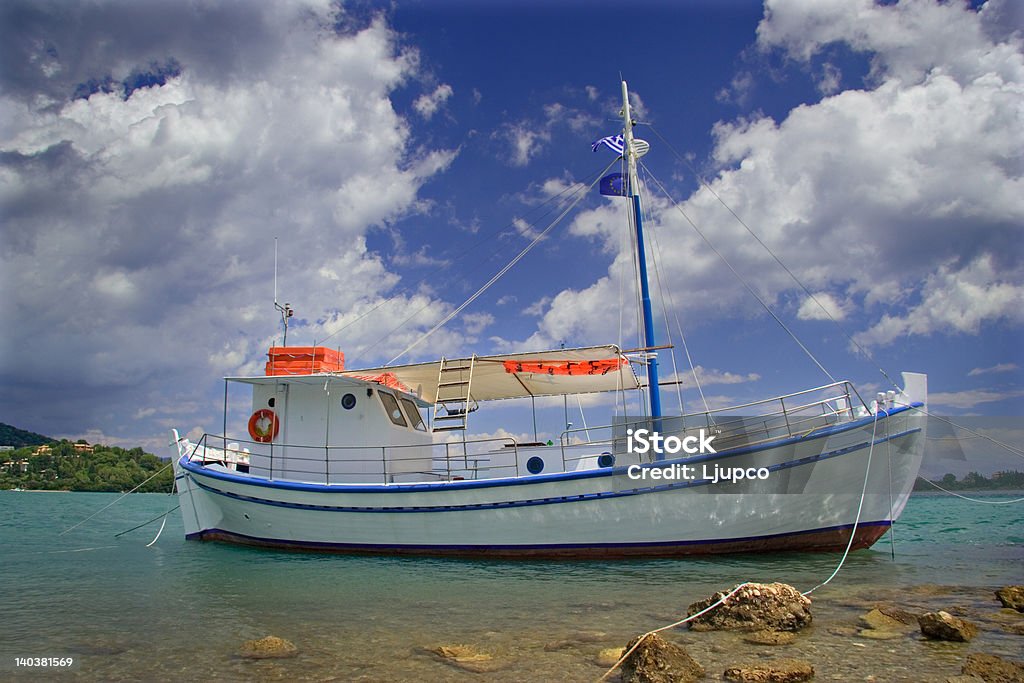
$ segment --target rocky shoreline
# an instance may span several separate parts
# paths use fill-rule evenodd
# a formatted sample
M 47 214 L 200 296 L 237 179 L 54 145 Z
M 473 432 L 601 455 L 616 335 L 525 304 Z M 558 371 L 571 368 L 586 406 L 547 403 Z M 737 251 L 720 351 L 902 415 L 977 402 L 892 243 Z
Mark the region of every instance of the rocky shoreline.
M 504 641 L 498 632 L 484 634 L 478 642 L 425 643 L 403 657 L 411 675 L 394 679 L 515 681 L 546 679 L 559 670 L 559 680 L 621 681 L 631 683 L 683 683 L 701 680 L 790 683 L 809 680 L 936 681 L 951 683 L 1024 683 L 1024 602 L 1024 587 L 1010 586 L 994 591 L 925 585 L 897 591 L 876 591 L 872 597 L 818 598 L 813 602 L 788 585 L 778 584 L 746 584 L 721 605 L 681 627 L 659 633 L 638 635 L 624 642 L 613 632 L 580 629 L 542 644 Z M 275 656 L 301 661 L 301 650 L 285 640 L 265 638 L 273 652 L 256 654 L 259 641 L 249 641 L 235 654 L 259 667 Z M 695 615 L 727 594 L 722 591 L 690 605 L 687 614 Z

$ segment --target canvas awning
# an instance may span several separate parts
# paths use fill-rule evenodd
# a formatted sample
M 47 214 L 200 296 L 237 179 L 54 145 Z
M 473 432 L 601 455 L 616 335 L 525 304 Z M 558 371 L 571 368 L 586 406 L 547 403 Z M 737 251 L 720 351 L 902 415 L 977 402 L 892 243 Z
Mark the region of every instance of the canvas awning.
M 578 348 L 474 357 L 470 398 L 479 401 L 613 391 L 620 389 L 638 389 L 639 382 L 629 362 L 615 345 Z M 339 376 L 363 377 L 390 373 L 422 399 L 432 403 L 437 395 L 442 360 L 423 363 L 344 371 Z M 471 358 L 445 359 L 447 366 L 468 366 Z M 606 361 L 592 364 L 593 374 L 589 373 L 587 364 L 591 361 Z

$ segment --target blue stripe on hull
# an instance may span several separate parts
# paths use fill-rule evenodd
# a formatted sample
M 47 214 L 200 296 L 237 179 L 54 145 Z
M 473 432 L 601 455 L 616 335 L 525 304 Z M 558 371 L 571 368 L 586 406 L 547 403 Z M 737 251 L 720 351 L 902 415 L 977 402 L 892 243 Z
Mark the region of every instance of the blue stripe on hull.
M 527 485 L 539 483 L 604 477 L 623 472 L 624 468 L 544 474 L 525 477 L 470 481 L 448 481 L 433 483 L 407 484 L 372 484 L 362 485 L 340 484 L 320 484 L 286 481 L 278 481 L 211 470 L 189 461 L 187 455 L 179 459 L 179 465 L 188 471 L 205 475 L 212 478 L 255 486 L 287 490 L 315 492 L 372 493 L 401 493 Z M 875 417 L 869 416 L 847 424 L 823 429 L 812 436 L 789 437 L 766 443 L 694 458 L 683 458 L 644 464 L 644 468 L 669 466 L 675 463 L 693 465 L 709 461 L 733 457 L 827 437 L 871 424 Z M 915 402 L 912 406 L 896 408 L 884 414 L 886 418 L 924 405 Z M 875 440 L 876 444 L 902 437 L 921 430 L 914 429 Z M 842 450 L 846 452 L 869 446 L 868 441 Z M 810 457 L 814 459 L 844 454 L 837 451 Z M 809 458 L 792 462 L 801 464 Z
M 409 513 L 475 511 L 493 509 L 569 503 L 647 494 L 714 484 L 704 479 L 671 483 L 658 486 L 623 490 L 614 490 L 555 497 L 460 505 L 416 506 L 337 506 L 279 501 L 220 490 L 193 477 L 194 483 L 204 490 L 213 494 L 256 504 L 314 511 L 361 513 Z M 845 455 L 868 447 L 870 442 L 863 442 L 832 451 L 766 467 L 771 473 Z M 916 429 L 875 440 L 876 444 L 904 437 L 920 431 Z M 222 478 L 219 472 L 210 472 L 212 478 Z M 232 481 L 243 478 L 232 476 Z

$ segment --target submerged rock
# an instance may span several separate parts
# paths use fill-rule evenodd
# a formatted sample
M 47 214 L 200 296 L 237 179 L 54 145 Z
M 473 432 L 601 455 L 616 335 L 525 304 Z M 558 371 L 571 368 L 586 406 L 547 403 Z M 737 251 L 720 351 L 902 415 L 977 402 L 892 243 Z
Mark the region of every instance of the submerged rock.
M 704 669 L 681 647 L 665 640 L 656 634 L 652 634 L 644 638 L 640 636 L 630 641 L 626 647 L 627 652 L 640 638 L 644 639 L 622 664 L 622 680 L 626 683 L 689 683 L 704 677 Z
M 598 665 L 606 667 L 611 667 L 615 665 L 625 652 L 625 648 L 620 648 L 615 647 L 602 649 L 595 657 L 595 661 Z
M 918 625 L 917 617 L 913 613 L 889 607 L 876 607 L 859 618 L 859 624 L 861 628 L 885 631 L 908 631 L 916 629 Z
M 1024 664 L 1003 659 L 995 655 L 983 654 L 969 654 L 962 668 L 962 674 L 976 676 L 988 683 L 1024 683 Z
M 600 631 L 575 631 L 569 633 L 567 637 L 547 643 L 544 647 L 544 650 L 549 652 L 572 648 L 577 648 L 586 644 L 599 642 L 607 638 L 607 633 Z
M 918 624 L 916 616 L 909 612 L 891 607 L 876 607 L 860 617 L 858 621 L 860 628 L 856 635 L 863 638 L 878 640 L 894 639 L 904 637 L 905 634 L 918 628 Z
M 463 670 L 475 673 L 491 673 L 507 667 L 509 663 L 495 660 L 493 655 L 463 644 L 456 644 L 452 645 L 443 645 L 426 650 L 447 664 Z
M 742 587 L 725 602 L 689 623 L 691 629 L 698 631 L 723 630 L 751 630 L 798 631 L 811 623 L 812 617 L 809 608 L 811 601 L 796 589 L 784 583 L 760 584 L 751 583 Z M 687 611 L 689 615 L 697 614 L 722 598 L 727 592 L 720 592 L 708 598 L 692 604 Z
M 959 642 L 968 642 L 978 634 L 978 628 L 973 623 L 955 617 L 944 611 L 926 613 L 918 617 L 918 620 L 922 634 L 929 639 Z
M 298 648 L 288 640 L 274 636 L 267 636 L 261 639 L 245 641 L 239 649 L 239 656 L 251 659 L 288 658 L 297 656 Z
M 995 594 L 1004 607 L 1016 610 L 1019 612 L 1024 612 L 1024 586 L 1014 585 L 1002 588 L 996 591 Z
M 745 642 L 758 645 L 786 645 L 790 644 L 796 640 L 796 635 L 791 632 L 768 630 L 766 629 L 749 634 L 743 638 Z
M 755 683 L 792 683 L 811 680 L 815 674 L 812 664 L 802 660 L 788 659 L 781 659 L 772 662 L 739 667 L 732 667 L 725 670 L 724 674 L 725 680 Z

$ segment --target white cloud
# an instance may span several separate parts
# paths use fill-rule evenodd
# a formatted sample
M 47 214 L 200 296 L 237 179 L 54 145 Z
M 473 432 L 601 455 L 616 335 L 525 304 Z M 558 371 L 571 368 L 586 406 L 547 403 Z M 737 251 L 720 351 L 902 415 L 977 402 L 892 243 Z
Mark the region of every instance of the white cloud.
M 671 375 L 664 377 L 662 381 L 681 382 L 683 388 L 696 388 L 694 377 L 694 372 L 701 386 L 728 385 L 755 382 L 761 379 L 761 375 L 754 373 L 739 374 L 722 370 L 705 368 L 698 364 L 692 371 L 686 370 L 680 370 L 678 375 Z
M 1024 57 L 1020 35 L 988 30 L 985 15 L 954 3 L 905 2 L 881 5 L 865 0 L 820 3 L 783 0 L 770 3 L 757 35 L 763 51 L 779 50 L 804 63 L 834 41 L 868 53 L 873 63 L 869 87 L 845 90 L 796 107 L 778 121 L 761 114 L 716 124 L 713 158 L 720 168 L 709 185 L 763 240 L 835 316 L 862 328 L 857 338 L 862 344 L 884 345 L 906 335 L 979 334 L 987 321 L 1024 321 L 1024 265 L 1020 258 L 1020 225 L 1024 224 L 1024 162 L 1019 152 L 1024 120 Z M 646 200 L 646 228 L 660 248 L 664 289 L 688 292 L 677 304 L 683 313 L 713 317 L 763 314 L 675 207 L 656 196 Z M 559 293 L 528 342 L 549 342 L 563 338 L 604 339 L 618 324 L 606 303 L 619 301 L 620 282 L 631 283 L 632 271 L 620 237 L 625 206 L 613 200 L 576 218 L 572 233 L 596 240 L 614 259 L 590 286 Z M 798 318 L 811 319 L 824 315 L 708 191 L 700 190 L 680 206 L 770 305 L 799 296 Z M 839 72 L 829 73 L 826 91 L 839 84 Z
M 797 318 L 801 320 L 824 320 L 833 319 L 838 321 L 844 319 L 846 312 L 846 306 L 838 301 L 832 294 L 825 292 L 813 293 L 813 298 L 805 297 L 797 312 Z
M 980 404 L 1015 398 L 1024 396 L 1024 391 L 1018 390 L 1004 391 L 980 389 L 982 390 L 969 390 L 954 392 L 937 392 L 929 395 L 929 405 L 934 406 L 962 409 L 970 409 Z
M 426 93 L 417 98 L 413 104 L 414 109 L 424 118 L 429 120 L 453 94 L 453 88 L 447 84 L 441 84 L 431 93 Z
M 149 7 L 162 32 L 133 40 L 136 16 L 130 6 L 91 4 L 72 14 L 41 9 L 36 29 L 60 49 L 46 70 L 29 56 L 6 63 L 0 106 L 0 194 L 5 220 L 0 272 L 17 285 L 0 305 L 4 317 L 21 321 L 0 338 L 0 377 L 24 399 L 3 408 L 13 422 L 33 423 L 18 405 L 52 404 L 42 393 L 51 385 L 70 387 L 51 405 L 57 424 L 91 424 L 119 412 L 143 423 L 157 416 L 138 408 L 139 395 L 162 396 L 161 403 L 182 405 L 209 390 L 219 373 L 261 372 L 266 346 L 279 336 L 279 319 L 273 308 L 274 237 L 279 237 L 279 291 L 297 309 L 288 341 L 322 339 L 360 312 L 384 301 L 399 281 L 364 242 L 367 230 L 431 208 L 418 198 L 421 184 L 450 165 L 456 151 L 411 147 L 409 125 L 392 108 L 390 96 L 397 87 L 417 76 L 418 59 L 378 17 L 357 27 L 329 3 L 299 3 L 224 8 L 215 18 L 188 8 Z M 336 338 L 380 363 L 448 310 L 427 292 L 396 297 L 384 308 L 379 328 L 355 325 Z M 123 78 L 171 55 L 179 65 L 152 86 L 66 96 L 91 78 Z M 374 344 L 390 326 L 411 319 L 410 328 Z M 460 344 L 458 333 L 438 334 L 430 342 Z M 140 425 L 110 426 L 119 435 Z M 439 106 L 447 96 L 443 87 L 433 93 Z M 21 48 L 30 41 L 6 42 Z
M 926 335 L 938 332 L 976 334 L 984 320 L 1006 319 L 1018 324 L 1024 321 L 1024 309 L 1020 306 L 1024 298 L 1024 285 L 999 281 L 991 256 L 983 255 L 967 267 L 957 270 L 949 265 L 941 266 L 937 273 L 927 277 L 923 286 L 924 298 L 919 305 L 914 306 L 904 315 L 885 315 L 871 328 L 855 337 L 860 344 L 883 345 L 910 334 Z
M 544 115 L 540 120 L 530 119 L 506 123 L 495 133 L 494 138 L 501 141 L 503 145 L 512 150 L 509 162 L 516 166 L 526 166 L 533 159 L 542 154 L 552 139 L 554 131 L 563 125 L 578 134 L 595 127 L 601 120 L 590 113 L 555 102 L 544 105 L 542 109 Z
M 978 376 L 987 374 L 1009 372 L 1019 369 L 1019 366 L 1015 363 L 1001 363 L 985 368 L 974 368 L 968 372 L 968 376 Z

